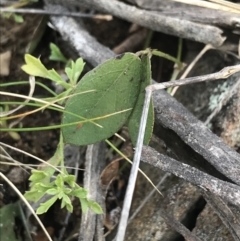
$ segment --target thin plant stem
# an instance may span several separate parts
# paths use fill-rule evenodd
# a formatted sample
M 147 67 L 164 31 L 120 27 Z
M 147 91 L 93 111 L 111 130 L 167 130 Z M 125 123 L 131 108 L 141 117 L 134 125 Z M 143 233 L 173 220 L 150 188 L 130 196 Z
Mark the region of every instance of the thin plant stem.
M 129 213 L 131 205 L 134 190 L 137 176 L 139 167 L 141 154 L 143 145 L 145 130 L 146 127 L 149 108 L 150 103 L 151 99 L 151 90 L 147 90 L 145 96 L 144 107 L 141 119 L 138 137 L 137 141 L 135 154 L 134 157 L 130 175 L 129 178 L 129 183 L 126 192 L 124 202 L 120 220 L 118 228 L 117 236 L 116 237 L 116 241 L 124 241 L 125 234 L 128 220 Z
M 29 84 L 29 81 L 15 81 L 17 82 L 13 82 L 0 84 L 0 87 L 6 87 L 16 85 L 20 85 Z M 45 85 L 37 81 L 36 80 L 35 84 L 40 86 L 50 93 L 54 96 L 57 96 L 57 94 Z

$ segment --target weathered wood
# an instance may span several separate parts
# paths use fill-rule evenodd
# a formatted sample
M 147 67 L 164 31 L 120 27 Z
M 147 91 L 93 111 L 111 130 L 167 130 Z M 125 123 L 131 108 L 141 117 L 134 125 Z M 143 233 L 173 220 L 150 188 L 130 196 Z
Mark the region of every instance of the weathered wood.
M 104 152 L 104 143 L 101 142 L 93 145 L 89 145 L 87 150 L 86 157 L 85 167 L 84 180 L 84 187 L 89 191 L 88 197 L 93 200 L 96 200 L 102 207 L 104 210 L 104 203 L 102 189 L 101 189 L 99 181 L 101 173 L 105 165 Z M 78 240 L 83 241 L 96 240 L 101 241 L 105 240 L 103 233 L 103 215 L 96 215 L 93 211 L 89 210 L 84 214 L 82 214 L 82 218 L 81 223 L 79 236 Z
M 232 13 L 225 11 L 211 9 L 178 2 L 166 0 L 150 0 L 152 1 L 144 0 L 127 0 L 130 2 L 135 4 L 139 7 L 148 10 L 150 10 L 165 16 L 170 16 L 179 19 L 183 19 L 198 23 L 213 25 L 230 28 L 239 28 L 240 22 L 240 16 L 236 13 Z
M 240 187 L 234 184 L 227 182 L 222 181 L 207 174 L 195 168 L 183 163 L 177 161 L 165 155 L 159 153 L 152 148 L 145 145 L 142 152 L 141 160 L 150 164 L 164 171 L 169 172 L 203 189 L 204 190 L 216 195 L 231 203 L 235 205 L 240 205 Z
M 218 137 L 211 132 L 202 122 L 197 120 L 193 115 L 178 102 L 167 93 L 164 91 L 156 91 L 153 95 L 155 114 L 155 133 L 162 139 L 184 159 L 195 163 L 191 163 L 201 168 L 212 175 L 223 178 L 222 174 L 234 182 L 240 184 L 240 155 L 228 146 Z M 209 164 L 207 165 L 206 160 Z
M 112 0 L 91 0 L 93 1 L 85 0 L 80 1 L 76 0 L 72 0 L 68 1 L 68 5 L 66 5 L 66 2 L 61 0 L 47 0 L 46 3 L 53 3 L 65 6 L 85 6 L 91 9 L 94 9 L 102 12 L 111 14 L 122 19 L 135 23 L 153 30 L 180 37 L 189 39 L 207 44 L 211 44 L 216 47 L 222 45 L 226 38 L 222 36 L 222 30 L 217 27 L 193 22 L 187 20 L 170 17 L 163 15 L 160 13 L 155 13 L 137 8 L 118 1 Z

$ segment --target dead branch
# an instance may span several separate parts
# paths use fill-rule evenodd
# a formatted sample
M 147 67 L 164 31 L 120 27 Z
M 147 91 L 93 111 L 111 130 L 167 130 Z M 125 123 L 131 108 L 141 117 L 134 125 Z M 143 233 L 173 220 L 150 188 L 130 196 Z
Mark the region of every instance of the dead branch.
M 169 172 L 199 187 L 205 191 L 207 191 L 222 198 L 227 201 L 235 205 L 240 205 L 240 187 L 234 184 L 222 181 L 222 180 L 215 178 L 195 168 L 183 163 L 181 163 L 169 157 L 159 153 L 152 148 L 144 145 L 142 152 L 141 160 L 150 164 L 164 171 Z
M 238 28 L 240 21 L 239 14 L 231 12 L 214 9 L 212 9 L 205 7 L 194 6 L 194 5 L 177 2 L 166 0 L 152 0 L 151 2 L 147 1 L 129 0 L 127 1 L 134 3 L 139 7 L 146 10 L 150 10 L 167 17 L 174 17 L 178 19 L 183 19 L 194 22 L 199 23 L 213 25 L 230 28 Z
M 240 184 L 239 175 L 240 177 L 240 155 L 228 146 L 218 137 L 211 132 L 202 122 L 198 120 L 184 107 L 167 93 L 164 91 L 157 91 L 153 93 L 153 97 L 155 113 L 155 132 L 160 138 L 164 140 L 167 145 L 179 155 L 179 159 L 183 161 L 188 160 L 190 164 L 202 169 L 207 172 L 224 180 L 224 176 L 236 183 Z
M 85 0 L 80 1 L 76 0 L 72 0 L 68 1 L 66 6 L 66 1 L 60 0 L 46 0 L 47 3 L 51 4 L 58 4 L 66 7 L 70 4 L 72 6 L 84 6 L 93 9 L 97 10 L 104 13 L 108 13 L 120 18 L 128 21 L 145 27 L 153 30 L 180 37 L 189 39 L 207 44 L 210 44 L 217 47 L 222 45 L 226 38 L 222 36 L 222 30 L 217 27 L 213 26 L 196 23 L 187 20 L 161 15 L 161 13 L 154 13 L 150 11 L 142 10 L 137 8 L 118 1 L 112 0 L 91 0 L 93 1 Z
M 93 145 L 89 145 L 87 150 L 86 157 L 85 169 L 84 182 L 84 186 L 89 192 L 89 198 L 95 200 L 101 205 L 104 210 L 104 205 L 103 194 L 101 190 L 99 181 L 101 173 L 105 165 L 104 158 L 104 143 L 98 143 Z M 101 241 L 105 240 L 103 233 L 103 215 L 97 215 L 89 209 L 86 214 L 82 214 L 81 227 L 80 225 L 79 241 L 83 241 L 96 240 Z

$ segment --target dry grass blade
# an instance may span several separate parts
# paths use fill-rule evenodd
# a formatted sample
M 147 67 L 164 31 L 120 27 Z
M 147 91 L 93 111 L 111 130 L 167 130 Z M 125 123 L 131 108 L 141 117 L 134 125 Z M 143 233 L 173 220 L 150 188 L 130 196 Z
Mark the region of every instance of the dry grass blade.
M 25 99 L 24 103 L 28 103 L 34 92 L 35 88 L 35 77 L 31 76 L 29 78 L 30 90 L 28 96 L 26 96 L 26 101 Z M 0 113 L 0 117 L 4 117 L 14 113 L 15 112 L 25 106 L 24 104 L 22 105 L 21 105 L 12 110 L 4 112 L 2 112 Z

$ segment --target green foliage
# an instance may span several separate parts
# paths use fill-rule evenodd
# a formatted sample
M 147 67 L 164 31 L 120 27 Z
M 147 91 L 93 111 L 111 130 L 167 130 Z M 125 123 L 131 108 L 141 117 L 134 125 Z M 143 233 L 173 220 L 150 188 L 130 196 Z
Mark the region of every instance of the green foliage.
M 49 79 L 55 82 L 57 83 L 55 84 L 61 85 L 66 89 L 71 88 L 71 86 L 64 81 L 61 77 L 54 69 L 50 70 L 47 70 L 43 64 L 41 63 L 40 59 L 34 58 L 36 57 L 29 55 L 31 54 L 26 54 L 25 56 L 25 60 L 26 64 L 22 66 L 22 70 L 26 72 L 27 74 L 40 77 Z
M 54 155 L 48 162 L 49 165 L 44 166 L 41 170 L 33 170 L 31 175 L 29 179 L 31 181 L 30 185 L 31 189 L 24 194 L 25 198 L 30 201 L 37 202 L 46 194 L 52 196 L 52 197 L 45 202 L 41 203 L 36 212 L 37 214 L 41 214 L 47 212 L 50 207 L 59 199 L 61 200 L 61 208 L 66 207 L 68 211 L 72 212 L 73 208 L 71 201 L 74 197 L 78 198 L 83 208 L 82 212 L 86 212 L 88 208 L 92 209 L 96 213 L 103 213 L 101 208 L 95 201 L 87 199 L 87 190 L 77 185 L 75 181 L 75 176 L 68 174 L 64 166 L 61 171 L 58 175 L 54 176 L 55 171 L 57 166 L 61 163 L 63 164 L 63 143 L 61 139 L 58 148 Z
M 15 222 L 16 217 L 20 217 L 19 205 L 20 204 L 16 202 L 16 203 L 5 205 L 4 206 L 0 208 L 0 240 L 9 241 L 19 241 L 20 239 L 16 237 L 16 232 L 15 234 L 16 229 Z
M 63 55 L 61 51 L 58 47 L 58 46 L 53 43 L 50 43 L 50 47 L 51 53 L 49 57 L 50 60 L 62 62 L 66 64 L 68 62 L 67 58 Z
M 82 58 L 80 58 L 75 61 L 77 62 L 71 61 L 70 63 L 70 67 L 66 67 L 65 70 L 66 73 L 70 81 L 70 82 L 73 86 L 76 85 L 77 82 L 79 78 L 81 73 L 82 73 L 85 63 L 84 63 Z
M 142 103 L 144 100 L 144 90 L 151 78 L 151 72 L 148 65 L 148 75 L 142 75 L 142 66 L 149 62 L 142 63 L 139 57 L 135 54 L 129 53 L 125 53 L 125 54 L 109 60 L 95 68 L 84 76 L 73 91 L 74 96 L 69 98 L 66 103 L 65 110 L 68 111 L 64 113 L 62 122 L 64 125 L 70 123 L 79 123 L 71 126 L 63 126 L 62 131 L 65 142 L 76 145 L 85 145 L 94 143 L 105 139 L 111 136 L 116 132 L 124 125 L 135 108 L 136 106 L 138 109 L 138 113 L 133 115 L 131 118 L 135 123 L 139 121 L 142 109 Z M 149 114 L 150 120 L 148 123 L 149 127 L 148 128 L 147 139 L 149 140 L 152 133 L 153 116 Z M 138 131 L 138 126 L 132 124 L 132 132 L 135 136 Z M 81 95 L 77 94 L 90 89 L 95 89 L 95 91 Z M 140 89 L 143 93 L 137 103 Z M 87 119 L 94 120 L 94 123 L 84 121 Z M 144 77 L 148 77 L 148 80 L 141 81 Z M 72 115 L 68 113 L 76 113 L 77 115 Z M 82 115 L 84 118 L 77 117 Z M 131 138 L 135 141 L 135 137 Z
M 51 54 L 50 59 L 70 64 L 64 69 L 69 79 L 69 83 L 66 83 L 56 71 L 46 69 L 40 60 L 30 55 L 25 55 L 26 64 L 21 68 L 29 74 L 49 79 L 64 87 L 66 91 L 50 100 L 58 100 L 63 97 L 68 97 L 65 108 L 62 120 L 62 137 L 57 150 L 53 157 L 49 160 L 47 165 L 38 170 L 33 170 L 30 178 L 31 184 L 31 189 L 25 195 L 26 199 L 36 202 L 40 200 L 45 194 L 52 196 L 48 201 L 41 203 L 37 211 L 38 214 L 44 213 L 59 199 L 61 199 L 61 208 L 65 207 L 71 212 L 73 208 L 70 200 L 75 197 L 80 200 L 82 211 L 86 212 L 89 208 L 96 213 L 103 213 L 101 208 L 95 201 L 87 199 L 87 190 L 78 186 L 75 181 L 74 176 L 68 174 L 65 168 L 62 168 L 58 175 L 54 176 L 58 165 L 64 166 L 63 159 L 63 142 L 76 145 L 88 145 L 105 139 L 111 136 L 119 130 L 124 124 L 128 124 L 130 134 L 133 144 L 136 144 L 144 100 L 145 94 L 145 89 L 151 82 L 151 65 L 150 63 L 151 53 L 159 55 L 158 51 L 152 52 L 149 50 L 142 51 L 136 54 L 130 53 L 126 53 L 109 60 L 90 71 L 77 83 L 84 66 L 83 60 L 79 59 L 75 62 L 67 60 L 56 45 L 51 44 Z M 147 144 L 151 138 L 154 118 L 153 111 L 153 105 L 151 102 L 149 111 L 144 143 Z M 166 58 L 171 59 L 167 54 Z
M 25 60 L 26 64 L 22 66 L 22 70 L 26 72 L 27 74 L 44 78 L 49 79 L 55 82 L 57 86 L 58 85 L 61 85 L 65 90 L 60 94 L 52 98 L 48 98 L 47 100 L 49 101 L 53 101 L 63 99 L 58 103 L 63 104 L 64 102 L 64 98 L 66 98 L 76 85 L 80 75 L 83 69 L 85 64 L 82 59 L 82 58 L 77 59 L 76 62 L 72 61 L 70 63 L 70 67 L 66 67 L 66 74 L 68 75 L 70 82 L 68 83 L 53 69 L 49 70 L 42 64 L 41 60 L 29 54 L 25 54 Z M 53 55 L 57 60 L 57 58 L 61 58 L 61 53 L 59 49 L 54 45 L 52 52 L 53 52 L 51 56 Z
M 128 123 L 128 127 L 131 139 L 133 144 L 136 145 L 140 123 L 142 112 L 145 96 L 145 89 L 149 84 L 150 86 L 152 78 L 151 71 L 151 65 L 150 58 L 151 58 L 150 54 L 151 53 L 142 55 L 141 60 L 141 72 L 142 70 L 140 85 L 140 89 L 138 98 L 134 108 L 129 118 Z M 145 132 L 144 143 L 146 145 L 148 144 L 151 138 L 153 129 L 154 119 L 154 112 L 152 100 L 151 101 L 148 114 L 148 118 Z

